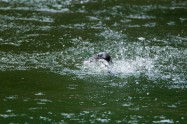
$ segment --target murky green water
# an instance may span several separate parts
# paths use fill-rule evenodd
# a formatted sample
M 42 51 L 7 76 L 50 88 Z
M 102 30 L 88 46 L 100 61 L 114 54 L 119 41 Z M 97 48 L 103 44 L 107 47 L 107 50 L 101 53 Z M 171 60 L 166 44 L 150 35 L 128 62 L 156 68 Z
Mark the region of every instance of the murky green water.
M 184 0 L 87 0 L 50 0 L 1 0 L 0 3 L 0 123 L 60 123 L 64 124 L 81 123 L 133 123 L 178 123 L 183 124 L 187 123 L 187 35 L 187 2 Z M 106 51 L 110 53 L 113 59 L 114 65 L 111 71 L 115 75 L 110 75 L 100 70 L 92 68 L 85 68 L 82 62 L 93 54 L 102 51 Z

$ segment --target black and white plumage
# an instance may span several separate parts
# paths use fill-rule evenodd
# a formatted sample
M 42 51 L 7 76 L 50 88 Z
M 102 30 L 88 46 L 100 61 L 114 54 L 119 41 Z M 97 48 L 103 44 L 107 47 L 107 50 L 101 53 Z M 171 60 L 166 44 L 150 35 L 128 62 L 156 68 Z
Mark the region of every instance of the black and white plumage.
M 110 57 L 109 53 L 105 52 L 100 52 L 93 55 L 93 56 L 88 59 L 89 60 L 84 61 L 84 65 L 87 65 L 88 68 L 92 68 L 94 67 L 102 71 L 104 71 L 104 70 L 111 74 L 111 73 L 110 69 L 113 64 L 111 56 Z
M 92 57 L 96 60 L 94 61 L 103 60 L 104 60 L 108 62 L 109 66 L 110 65 L 113 63 L 110 55 L 108 54 L 110 53 L 105 52 L 101 52 L 96 54 Z

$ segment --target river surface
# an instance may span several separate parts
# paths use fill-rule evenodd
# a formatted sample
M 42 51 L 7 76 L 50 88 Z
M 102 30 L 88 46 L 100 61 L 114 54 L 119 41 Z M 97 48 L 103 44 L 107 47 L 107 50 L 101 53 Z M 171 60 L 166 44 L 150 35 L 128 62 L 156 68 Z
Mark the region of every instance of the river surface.
M 4 124 L 31 123 L 78 124 L 117 123 L 123 124 L 150 123 L 154 124 L 163 123 L 169 124 L 173 123 L 183 124 L 187 123 L 187 0 L 29 0 L 1 0 L 0 3 L 0 123 Z M 112 58 L 114 64 L 111 70 L 112 75 L 98 68 L 92 67 L 85 67 L 83 63 L 87 59 L 94 54 L 102 51 L 109 52 Z

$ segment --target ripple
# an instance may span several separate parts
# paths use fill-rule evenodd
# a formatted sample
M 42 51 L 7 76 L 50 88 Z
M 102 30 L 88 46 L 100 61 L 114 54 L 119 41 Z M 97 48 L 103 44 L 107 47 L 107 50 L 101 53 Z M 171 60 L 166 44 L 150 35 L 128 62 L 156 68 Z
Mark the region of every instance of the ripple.
M 72 41 L 75 46 L 69 48 L 64 51 L 54 52 L 28 53 L 24 52 L 19 54 L 11 53 L 1 52 L 0 66 L 0 70 L 17 70 L 40 69 L 45 69 L 58 74 L 66 75 L 67 73 L 72 74 L 79 78 L 91 77 L 95 75 L 102 77 L 102 75 L 109 75 L 105 72 L 104 72 L 97 67 L 91 66 L 85 69 L 83 62 L 86 58 L 88 58 L 97 51 L 100 51 L 100 45 L 105 44 L 106 48 L 101 50 L 110 52 L 113 59 L 114 65 L 111 69 L 111 72 L 116 76 L 120 78 L 125 78 L 131 76 L 139 77 L 143 74 L 152 80 L 156 80 L 160 79 L 169 82 L 170 87 L 181 88 L 186 88 L 186 79 L 184 73 L 186 69 L 185 67 L 186 65 L 185 60 L 187 53 L 183 48 L 180 49 L 169 46 L 164 47 L 160 46 L 143 46 L 142 43 L 149 45 L 149 39 L 142 37 L 137 37 L 140 42 L 134 43 L 126 43 L 126 40 L 121 39 L 126 37 L 121 33 L 110 30 L 107 30 L 103 32 L 98 36 L 105 37 L 106 41 L 103 41 L 96 44 L 85 41 L 81 38 L 73 38 Z M 179 37 L 173 37 L 173 42 L 179 40 L 183 43 L 186 38 L 177 36 Z M 156 39 L 153 38 L 151 43 L 154 42 L 154 43 L 159 42 L 165 44 L 169 41 Z M 112 37 L 116 39 L 116 41 L 112 43 L 108 42 Z M 87 47 L 94 48 L 96 49 L 91 50 Z M 71 86 L 69 88 L 75 88 L 77 87 Z M 171 71 L 173 73 L 167 73 Z
M 173 120 L 165 119 L 163 120 L 157 121 L 153 121 L 153 123 L 174 123 Z
M 18 116 L 17 115 L 13 113 L 9 114 L 0 114 L 0 117 L 5 118 L 10 118 Z
M 18 98 L 18 96 L 16 95 L 12 95 L 14 96 L 9 96 L 5 98 L 9 100 L 14 100 Z
M 39 96 L 44 96 L 46 94 L 42 92 L 37 92 L 39 93 L 35 93 L 34 95 Z
M 152 19 L 157 18 L 153 16 L 143 15 L 133 15 L 135 14 L 127 16 L 127 18 L 136 19 Z
M 51 103 L 53 101 L 46 99 L 33 99 L 38 102 L 36 103 L 38 104 L 42 104 Z

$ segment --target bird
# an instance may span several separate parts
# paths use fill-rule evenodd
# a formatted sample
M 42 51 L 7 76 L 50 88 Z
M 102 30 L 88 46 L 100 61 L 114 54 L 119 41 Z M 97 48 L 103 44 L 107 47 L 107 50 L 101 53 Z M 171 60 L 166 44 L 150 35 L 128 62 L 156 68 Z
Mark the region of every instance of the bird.
M 98 53 L 93 55 L 93 57 L 92 57 L 95 61 L 104 60 L 109 63 L 106 65 L 112 65 L 113 63 L 110 55 L 108 54 L 110 53 L 104 52 L 100 52 Z
M 112 59 L 109 53 L 107 52 L 100 52 L 98 53 L 97 53 L 93 55 L 92 54 L 92 58 L 91 56 L 87 61 L 84 61 L 84 64 L 92 66 L 94 65 L 95 66 L 98 68 L 100 68 L 100 70 L 107 70 L 108 73 L 111 74 L 113 73 L 110 71 L 111 66 L 112 68 L 113 63 Z

